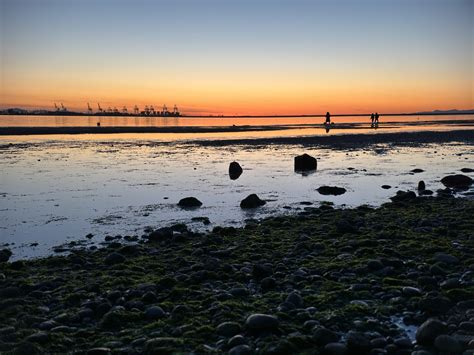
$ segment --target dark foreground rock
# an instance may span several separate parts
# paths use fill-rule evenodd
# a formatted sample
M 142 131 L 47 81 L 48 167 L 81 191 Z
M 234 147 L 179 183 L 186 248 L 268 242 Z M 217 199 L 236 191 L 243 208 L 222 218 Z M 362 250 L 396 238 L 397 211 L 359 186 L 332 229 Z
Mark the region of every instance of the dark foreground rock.
M 316 170 L 317 168 L 317 162 L 316 158 L 313 157 L 305 153 L 305 154 L 298 156 L 297 155 L 294 159 L 294 170 L 297 171 L 307 171 Z
M 449 197 L 415 197 L 407 203 L 388 203 L 376 209 L 365 206 L 352 209 L 335 209 L 326 205 L 305 209 L 305 214 L 293 216 L 276 216 L 247 224 L 245 228 L 215 227 L 212 232 L 192 233 L 182 225 L 153 231 L 156 239 L 151 243 L 142 238 L 132 246 L 115 242 L 96 250 L 81 249 L 71 251 L 70 255 L 15 262 L 0 262 L 0 353 L 39 354 L 73 353 L 82 354 L 165 354 L 169 353 L 294 354 L 468 354 L 473 345 L 474 327 L 474 289 L 473 260 L 474 200 Z M 417 345 L 413 344 L 399 324 L 415 326 Z M 177 243 L 177 235 L 186 236 Z
M 203 203 L 196 198 L 194 197 L 188 197 L 181 199 L 177 205 L 183 208 L 196 208 L 201 206 L 202 204 Z
M 345 193 L 347 189 L 335 186 L 322 186 L 317 189 L 317 190 L 320 194 L 325 195 L 341 195 Z
M 252 194 L 248 196 L 243 200 L 241 201 L 240 206 L 243 209 L 249 209 L 256 208 L 262 206 L 266 204 L 266 201 L 262 200 L 255 194 Z
M 467 188 L 472 184 L 473 180 L 469 177 L 465 175 L 459 174 L 455 174 L 457 175 L 450 175 L 445 177 L 441 179 L 441 181 L 446 187 L 463 189 Z
M 4 249 L 0 250 L 0 262 L 7 262 L 10 258 L 12 256 L 12 252 L 8 249 Z
M 231 180 L 235 180 L 239 178 L 243 171 L 243 170 L 239 163 L 235 161 L 233 162 L 231 162 L 229 166 L 229 176 Z

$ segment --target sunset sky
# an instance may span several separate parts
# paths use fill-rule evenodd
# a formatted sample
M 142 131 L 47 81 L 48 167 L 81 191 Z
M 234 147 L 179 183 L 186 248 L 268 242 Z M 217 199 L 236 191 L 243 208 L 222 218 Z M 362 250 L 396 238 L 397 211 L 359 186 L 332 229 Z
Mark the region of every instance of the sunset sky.
M 157 106 L 177 104 L 184 114 L 299 114 L 324 113 L 408 112 L 437 109 L 473 109 L 474 0 L 330 0 L 324 1 L 280 0 L 165 0 L 0 0 L 0 107 L 53 108 L 54 102 L 63 102 L 69 109 L 85 111 L 86 104 L 116 107 L 151 104 Z

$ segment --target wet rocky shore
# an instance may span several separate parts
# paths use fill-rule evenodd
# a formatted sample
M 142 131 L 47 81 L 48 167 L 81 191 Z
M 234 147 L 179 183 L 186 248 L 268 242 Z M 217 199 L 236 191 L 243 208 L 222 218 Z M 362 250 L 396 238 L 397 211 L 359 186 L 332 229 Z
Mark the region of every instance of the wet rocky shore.
M 56 353 L 99 354 L 227 353 L 236 354 L 264 353 L 269 354 L 305 353 L 310 354 L 474 354 L 474 200 L 444 196 L 399 198 L 376 209 L 364 206 L 352 209 L 336 209 L 327 202 L 318 207 L 308 206 L 296 216 L 276 216 L 259 221 L 249 220 L 244 228 L 216 227 L 209 233 L 195 233 L 180 223 L 171 227 L 145 231 L 136 243 L 124 242 L 135 238 L 117 238 L 109 241 L 105 247 L 74 250 L 68 255 L 21 261 L 8 261 L 8 251 L 2 251 L 0 266 L 0 352 L 18 354 Z

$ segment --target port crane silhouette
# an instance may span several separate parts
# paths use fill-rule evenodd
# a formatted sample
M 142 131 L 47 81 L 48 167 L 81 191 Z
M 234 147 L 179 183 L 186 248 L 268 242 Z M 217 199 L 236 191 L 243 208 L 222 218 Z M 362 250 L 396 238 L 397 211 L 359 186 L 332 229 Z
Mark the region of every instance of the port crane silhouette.
M 93 111 L 89 103 L 87 103 L 87 108 L 88 114 L 92 114 L 93 112 Z
M 98 108 L 98 112 L 102 113 L 103 111 L 103 110 L 100 105 L 100 103 L 97 103 Z
M 133 110 L 135 115 L 138 115 L 139 113 L 139 107 L 136 105 L 135 105 Z

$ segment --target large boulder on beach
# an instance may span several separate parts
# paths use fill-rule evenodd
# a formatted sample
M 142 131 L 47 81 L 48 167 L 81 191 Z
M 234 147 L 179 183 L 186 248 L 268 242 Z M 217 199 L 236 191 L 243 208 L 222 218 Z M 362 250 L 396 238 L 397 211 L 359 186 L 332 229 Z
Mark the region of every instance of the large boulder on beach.
M 465 175 L 460 174 L 456 174 L 454 175 L 450 175 L 445 177 L 441 179 L 441 181 L 446 187 L 464 189 L 469 187 L 473 182 L 473 180 L 469 177 Z
M 231 180 L 235 180 L 239 178 L 243 171 L 243 170 L 239 163 L 235 161 L 234 161 L 230 163 L 229 168 L 229 176 Z
M 266 204 L 266 201 L 262 200 L 255 194 L 252 194 L 248 196 L 243 200 L 241 201 L 240 206 L 243 209 L 247 209 L 256 208 L 262 206 Z
M 335 186 L 322 186 L 317 189 L 317 190 L 320 194 L 325 195 L 341 195 L 345 193 L 347 189 Z
M 305 154 L 298 156 L 297 155 L 294 159 L 294 170 L 297 171 L 307 171 L 316 170 L 317 168 L 317 162 L 316 158 L 313 157 L 305 153 Z
M 187 197 L 182 199 L 181 199 L 178 204 L 181 208 L 197 208 L 201 206 L 202 204 L 203 203 L 196 198 L 194 197 Z

